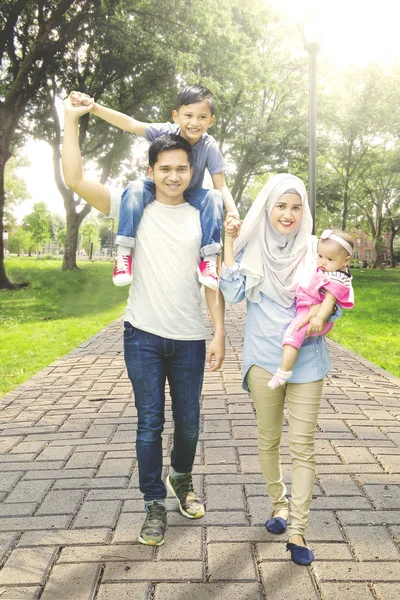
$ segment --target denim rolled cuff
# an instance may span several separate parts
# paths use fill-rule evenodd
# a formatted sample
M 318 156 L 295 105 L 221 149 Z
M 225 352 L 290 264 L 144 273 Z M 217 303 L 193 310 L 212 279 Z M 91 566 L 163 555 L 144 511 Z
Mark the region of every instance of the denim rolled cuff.
M 212 255 L 220 255 L 221 253 L 221 244 L 217 243 L 213 243 L 202 247 L 200 253 L 202 258 L 205 258 Z
M 239 279 L 240 275 L 239 267 L 237 263 L 235 263 L 235 265 L 231 267 L 227 267 L 223 261 L 221 271 L 221 278 L 227 281 L 233 281 Z
M 328 323 L 332 323 L 334 322 L 342 316 L 343 310 L 340 306 L 336 304 L 336 308 L 335 312 L 331 315 L 329 317 L 327 321 Z
M 135 238 L 121 235 L 117 235 L 116 238 L 116 244 L 121 246 L 125 246 L 133 249 L 135 246 L 135 242 L 136 242 Z

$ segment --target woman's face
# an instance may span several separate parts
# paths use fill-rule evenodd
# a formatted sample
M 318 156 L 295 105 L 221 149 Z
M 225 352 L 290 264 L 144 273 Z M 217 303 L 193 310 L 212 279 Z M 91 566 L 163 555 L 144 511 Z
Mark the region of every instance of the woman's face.
M 285 193 L 280 197 L 278 201 L 272 209 L 269 218 L 271 225 L 280 233 L 288 235 L 299 228 L 301 221 L 303 209 L 301 199 L 297 194 L 291 193 Z

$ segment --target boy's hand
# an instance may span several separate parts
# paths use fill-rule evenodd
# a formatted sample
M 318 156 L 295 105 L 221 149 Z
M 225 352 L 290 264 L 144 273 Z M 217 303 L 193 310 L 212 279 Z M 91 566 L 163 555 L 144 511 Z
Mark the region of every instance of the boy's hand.
M 234 240 L 239 235 L 242 222 L 240 218 L 238 213 L 228 212 L 225 219 L 224 226 L 226 234 Z
M 82 104 L 74 105 L 70 97 L 64 100 L 64 107 L 65 115 L 74 117 L 78 119 L 82 116 L 90 111 L 90 107 Z
M 81 92 L 73 91 L 69 94 L 69 98 L 73 107 L 79 107 L 83 106 L 88 107 L 89 111 L 93 109 L 95 103 L 93 98 L 86 94 Z

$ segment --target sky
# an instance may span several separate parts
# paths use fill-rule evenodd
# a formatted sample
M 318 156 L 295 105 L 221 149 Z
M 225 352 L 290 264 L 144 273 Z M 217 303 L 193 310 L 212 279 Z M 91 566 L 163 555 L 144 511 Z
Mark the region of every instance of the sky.
M 393 0 L 381 0 L 377 2 L 365 0 L 269 0 L 269 4 L 282 15 L 290 32 L 292 28 L 294 39 L 299 39 L 299 45 L 302 44 L 297 27 L 301 20 L 311 13 L 320 25 L 321 35 L 321 43 L 320 58 L 339 71 L 351 65 L 362 67 L 373 61 L 387 66 L 396 59 L 400 60 L 400 38 L 398 31 L 400 20 L 400 2 Z M 25 149 L 25 155 L 31 160 L 31 166 L 19 172 L 25 178 L 32 198 L 21 205 L 14 213 L 19 218 L 31 212 L 34 202 L 45 201 L 50 211 L 65 216 L 62 199 L 55 185 L 52 170 L 51 148 L 44 142 L 30 142 Z

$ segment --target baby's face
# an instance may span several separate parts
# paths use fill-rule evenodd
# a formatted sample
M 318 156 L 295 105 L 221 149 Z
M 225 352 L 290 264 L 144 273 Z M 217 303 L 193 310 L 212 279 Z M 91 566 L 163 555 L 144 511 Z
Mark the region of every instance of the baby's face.
M 350 259 L 350 257 L 342 246 L 336 242 L 331 240 L 326 240 L 318 242 L 317 255 L 317 264 L 320 269 L 324 271 L 331 272 L 341 270 L 345 271 L 347 269 Z

